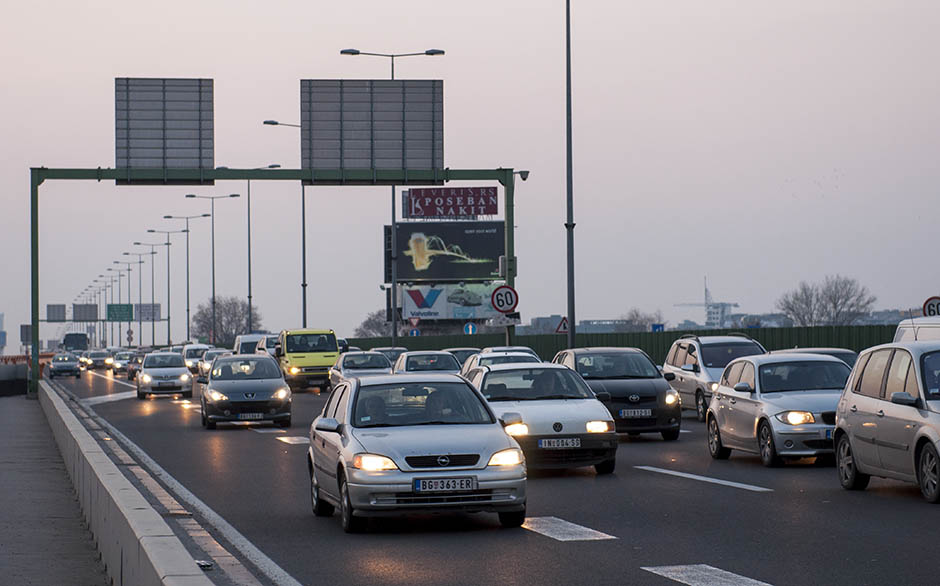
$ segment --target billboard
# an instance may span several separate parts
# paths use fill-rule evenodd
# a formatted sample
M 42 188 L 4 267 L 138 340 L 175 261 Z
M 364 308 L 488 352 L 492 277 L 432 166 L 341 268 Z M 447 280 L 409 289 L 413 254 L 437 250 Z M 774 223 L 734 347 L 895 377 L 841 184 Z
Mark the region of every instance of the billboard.
M 443 80 L 301 80 L 301 165 L 303 170 L 383 169 L 443 170 Z
M 161 311 L 159 303 L 152 304 L 148 304 L 134 304 L 135 309 L 134 310 L 136 315 L 140 321 L 161 321 Z
M 126 322 L 133 321 L 134 317 L 132 304 L 107 304 L 107 321 Z
M 493 291 L 503 283 L 482 284 L 478 283 L 472 283 L 461 285 L 453 284 L 426 286 L 403 287 L 402 302 L 402 315 L 403 319 L 418 318 L 422 320 L 463 320 L 493 318 L 502 315 L 492 307 L 491 298 Z
M 72 313 L 74 322 L 79 322 L 98 321 L 98 308 L 97 304 L 73 304 L 73 309 Z
M 407 219 L 459 219 L 463 218 L 474 219 L 479 216 L 494 216 L 498 214 L 498 187 L 492 187 L 422 188 L 413 188 L 403 191 L 402 215 Z
M 115 78 L 115 125 L 116 169 L 214 169 L 214 117 L 213 79 L 138 78 Z M 210 180 L 173 183 L 212 184 Z M 117 184 L 127 184 L 127 180 L 119 180 Z M 163 184 L 169 181 L 162 180 L 157 182 Z
M 46 321 L 51 322 L 62 322 L 66 321 L 66 304 L 47 304 Z
M 399 283 L 414 282 L 434 282 L 487 281 L 499 278 L 499 258 L 505 252 L 505 230 L 503 222 L 410 222 L 397 224 L 397 277 Z M 391 226 L 385 226 L 386 270 L 386 282 L 390 282 L 391 264 Z

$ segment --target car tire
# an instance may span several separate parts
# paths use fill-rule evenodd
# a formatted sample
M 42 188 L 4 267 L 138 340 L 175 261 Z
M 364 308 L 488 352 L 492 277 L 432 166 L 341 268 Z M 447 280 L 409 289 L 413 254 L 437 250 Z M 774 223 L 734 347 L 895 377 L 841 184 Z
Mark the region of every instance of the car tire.
M 674 429 L 676 430 L 662 431 L 661 434 L 664 441 L 675 441 L 679 439 L 680 433 L 680 429 Z
M 76 374 L 75 373 L 75 378 L 78 379 L 80 379 L 80 373 Z
M 594 465 L 597 475 L 605 475 L 613 473 L 615 469 L 616 465 L 616 460 L 617 459 L 613 458 L 599 463 Z
M 782 461 L 776 451 L 772 430 L 766 421 L 760 424 L 758 428 L 758 441 L 761 460 L 763 465 L 767 467 L 777 467 L 781 465 Z
M 290 428 L 292 423 L 290 418 L 288 418 L 288 419 L 277 422 L 278 426 L 282 428 Z
M 842 487 L 847 490 L 864 490 L 870 482 L 870 476 L 859 471 L 856 465 L 848 434 L 843 434 L 838 441 L 836 449 L 836 465 Z
M 707 409 L 707 405 L 705 402 L 704 394 L 700 391 L 696 391 L 695 400 L 697 420 L 700 422 L 704 422 L 706 419 Z
M 335 506 L 318 497 L 319 488 L 315 478 L 315 472 L 311 471 L 311 505 L 313 514 L 318 517 L 329 517 L 333 515 L 335 511 Z
M 354 510 L 351 504 L 348 492 L 348 484 L 344 475 L 341 474 L 339 478 L 340 488 L 341 514 L 343 531 L 347 533 L 360 533 L 365 529 L 366 519 L 354 516 Z
M 525 520 L 526 516 L 526 510 L 521 511 L 509 512 L 502 512 L 498 513 L 498 516 L 500 524 L 503 528 L 516 528 L 521 527 Z
M 707 439 L 710 456 L 714 459 L 725 460 L 731 456 L 731 449 L 723 446 L 720 436 L 720 431 L 717 422 L 714 417 L 709 417 L 707 421 Z
M 144 400 L 146 397 L 146 393 L 141 392 L 139 388 L 138 387 L 137 394 L 137 399 L 140 400 Z
M 931 503 L 936 503 L 940 502 L 940 458 L 935 447 L 930 443 L 926 443 L 922 449 L 918 458 L 917 471 L 918 483 L 924 498 Z

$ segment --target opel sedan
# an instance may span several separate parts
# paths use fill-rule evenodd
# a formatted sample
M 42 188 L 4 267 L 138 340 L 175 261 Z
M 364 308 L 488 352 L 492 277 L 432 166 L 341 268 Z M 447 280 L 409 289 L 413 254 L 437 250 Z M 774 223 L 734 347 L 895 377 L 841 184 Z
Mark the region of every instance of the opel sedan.
M 181 354 L 176 352 L 155 352 L 145 356 L 137 377 L 137 398 L 143 400 L 149 395 L 165 394 L 178 395 L 186 397 L 192 397 L 193 383 L 192 377 Z
M 393 369 L 393 373 L 397 374 L 434 371 L 441 373 L 460 373 L 460 366 L 451 352 L 439 351 L 410 351 L 401 354 L 395 362 Z
M 256 421 L 271 421 L 285 428 L 291 426 L 292 400 L 291 392 L 276 361 L 266 354 L 252 354 L 220 357 L 215 359 L 209 377 L 199 377 L 198 381 L 202 386 L 200 401 L 202 412 L 202 426 L 213 430 L 218 422 Z
M 392 366 L 384 354 L 377 352 L 346 352 L 339 357 L 336 363 L 329 371 L 331 388 L 347 378 L 391 374 Z
M 506 413 L 500 421 L 478 391 L 457 375 L 425 374 L 378 376 L 344 381 L 334 388 L 323 410 L 311 426 L 307 463 L 310 480 L 312 509 L 315 516 L 330 516 L 339 507 L 345 532 L 363 531 L 368 517 L 433 512 L 496 512 L 503 527 L 518 527 L 524 522 L 526 507 L 526 468 L 524 456 L 517 443 L 505 432 L 503 426 L 519 424 L 519 415 Z

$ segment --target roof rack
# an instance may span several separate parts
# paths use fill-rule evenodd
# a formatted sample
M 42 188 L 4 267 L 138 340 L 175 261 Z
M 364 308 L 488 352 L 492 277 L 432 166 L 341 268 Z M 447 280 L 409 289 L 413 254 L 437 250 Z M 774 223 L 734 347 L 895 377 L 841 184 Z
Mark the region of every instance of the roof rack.
M 693 334 L 684 334 L 679 337 L 679 339 L 693 339 L 698 340 L 699 335 Z

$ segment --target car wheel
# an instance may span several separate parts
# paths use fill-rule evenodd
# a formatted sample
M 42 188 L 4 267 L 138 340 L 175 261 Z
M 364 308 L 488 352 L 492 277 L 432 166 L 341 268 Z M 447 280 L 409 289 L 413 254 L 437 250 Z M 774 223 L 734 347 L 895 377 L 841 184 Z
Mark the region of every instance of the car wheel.
M 613 473 L 615 469 L 616 465 L 616 458 L 611 459 L 599 463 L 594 466 L 597 474 L 600 475 L 605 475 Z
M 707 406 L 705 402 L 704 395 L 701 391 L 697 391 L 695 399 L 696 407 L 697 420 L 700 422 L 704 422 L 706 418 L 707 410 Z
M 342 528 L 347 533 L 358 533 L 364 530 L 366 522 L 364 518 L 354 516 L 354 511 L 351 505 L 350 498 L 348 492 L 348 484 L 344 475 L 340 475 L 340 494 L 341 506 Z
M 283 428 L 290 428 L 291 426 L 291 418 L 287 418 L 289 419 L 283 420 L 278 422 L 278 425 Z
M 315 477 L 315 472 L 311 472 L 311 504 L 313 514 L 318 517 L 329 517 L 334 514 L 335 508 L 333 505 L 319 498 L 319 491 L 318 484 Z
M 518 528 L 524 523 L 526 515 L 526 510 L 513 512 L 502 512 L 498 513 L 499 521 L 503 528 Z
M 78 374 L 75 374 L 75 378 L 78 379 L 80 379 L 80 373 L 76 373 Z
M 664 441 L 675 441 L 679 439 L 680 433 L 679 428 L 674 430 L 664 431 L 661 434 Z
M 769 424 L 765 422 L 760 424 L 758 431 L 758 437 L 761 461 L 765 467 L 778 467 L 782 462 L 776 451 L 773 439 L 773 434 Z
M 146 393 L 141 392 L 141 391 L 138 386 L 137 393 L 137 399 L 140 400 L 144 400 L 146 397 Z
M 918 481 L 923 496 L 929 503 L 936 503 L 940 502 L 940 461 L 936 448 L 928 442 L 921 451 L 918 461 Z
M 854 456 L 848 435 L 842 435 L 839 439 L 836 450 L 836 464 L 840 480 L 842 487 L 848 490 L 864 490 L 867 486 L 870 480 L 870 476 L 859 471 L 854 460 Z
M 725 460 L 729 458 L 732 450 L 723 446 L 720 436 L 720 433 L 717 422 L 713 416 L 708 419 L 707 430 L 708 433 L 707 438 L 709 451 L 712 458 L 721 460 Z

